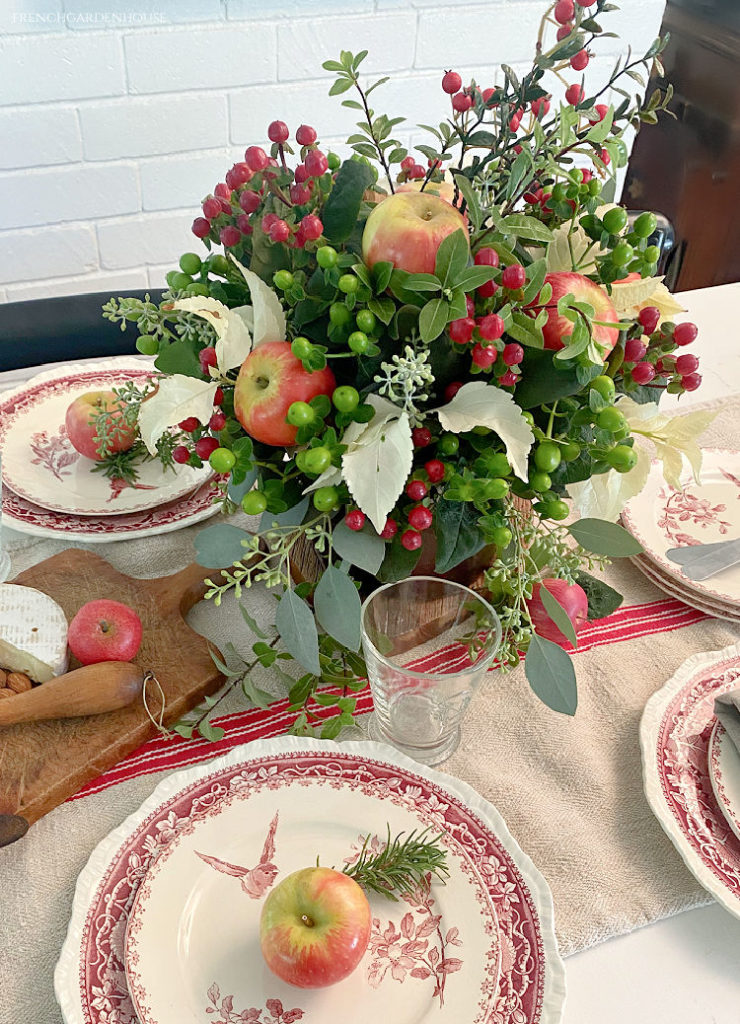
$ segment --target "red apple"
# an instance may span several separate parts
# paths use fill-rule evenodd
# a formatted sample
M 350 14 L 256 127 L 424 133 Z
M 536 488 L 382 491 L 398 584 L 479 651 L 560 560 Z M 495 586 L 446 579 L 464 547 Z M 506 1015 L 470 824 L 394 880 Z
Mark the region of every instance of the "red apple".
M 328 367 L 312 372 L 305 370 L 300 360 L 292 354 L 290 342 L 285 341 L 266 342 L 254 349 L 242 364 L 235 387 L 234 398 L 235 415 L 245 430 L 255 439 L 269 445 L 289 446 L 295 443 L 297 428 L 286 422 L 287 412 L 292 403 L 299 401 L 308 402 L 319 394 L 331 395 L 336 385 L 334 374 Z
M 430 195 L 437 195 L 449 204 L 454 205 L 455 186 L 452 182 L 446 181 L 438 182 L 430 181 L 424 189 L 424 193 Z M 421 180 L 411 181 L 396 186 L 396 194 L 408 192 L 420 192 L 423 182 L 422 178 Z M 458 193 L 458 203 L 462 203 L 462 194 Z
M 533 595 L 527 604 L 532 624 L 538 634 L 564 647 L 572 647 L 565 636 L 558 628 L 545 610 L 539 591 L 544 587 L 561 605 L 568 615 L 577 634 L 588 623 L 588 602 L 586 592 L 577 584 L 569 584 L 565 580 L 554 578 L 547 578 L 533 587 Z
M 399 269 L 412 273 L 434 273 L 437 252 L 442 240 L 461 228 L 469 245 L 466 223 L 460 212 L 439 196 L 410 191 L 397 193 L 386 198 L 373 209 L 365 225 L 362 241 L 362 254 L 364 262 L 370 267 L 381 261 L 391 262 Z
M 344 979 L 356 968 L 368 945 L 371 928 L 371 912 L 366 896 L 357 882 L 343 873 L 325 867 L 311 867 L 294 872 L 283 880 L 268 896 L 262 910 L 260 924 L 261 948 L 268 967 L 281 979 L 300 988 L 319 988 L 334 984 Z
M 143 630 L 141 620 L 134 610 L 121 602 L 105 599 L 97 599 L 89 602 L 82 606 L 71 621 L 68 632 L 68 645 L 73 655 L 84 665 L 107 661 L 130 661 L 137 653 L 141 643 Z
M 98 443 L 96 439 L 96 418 L 103 411 L 110 411 L 111 415 L 107 421 L 109 430 L 122 420 L 121 399 L 111 391 L 97 391 L 83 394 L 70 404 L 65 415 L 66 430 L 71 444 L 82 455 L 98 462 L 102 458 L 98 451 Z M 113 453 L 130 450 L 136 439 L 136 427 L 123 425 L 113 431 L 109 450 Z
M 559 350 L 567 345 L 574 326 L 573 322 L 558 313 L 557 302 L 563 295 L 572 294 L 578 300 L 586 302 L 595 308 L 595 319 L 616 323 L 619 318 L 609 297 L 602 287 L 583 275 L 573 272 L 554 272 L 546 275 L 545 282 L 552 286 L 552 297 L 548 304 L 548 319 L 543 328 L 545 349 Z M 619 333 L 618 329 L 594 324 L 593 329 L 593 337 L 601 347 L 604 358 L 612 351 L 618 339 Z

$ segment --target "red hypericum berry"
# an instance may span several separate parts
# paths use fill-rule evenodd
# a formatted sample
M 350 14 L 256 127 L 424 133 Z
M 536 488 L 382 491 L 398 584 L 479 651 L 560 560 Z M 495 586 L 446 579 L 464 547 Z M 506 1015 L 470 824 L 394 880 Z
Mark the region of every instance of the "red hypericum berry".
M 205 217 L 198 217 L 193 222 L 192 227 L 192 231 L 195 236 L 201 239 L 207 237 L 210 232 L 210 223 Z
M 632 370 L 631 374 L 633 381 L 639 385 L 643 385 L 647 384 L 654 379 L 656 372 L 655 368 L 650 362 L 639 362 Z
M 580 84 L 575 83 L 571 85 L 566 89 L 565 96 L 566 100 L 571 104 L 575 106 L 582 102 L 585 97 L 585 92 L 583 88 Z
M 226 423 L 227 419 L 224 413 L 220 411 L 217 411 L 212 414 L 209 421 L 209 429 L 214 432 L 222 431 Z
M 608 111 L 608 105 L 602 104 L 597 104 L 593 107 L 598 116 L 595 118 L 589 118 L 589 123 L 593 125 L 598 123 L 603 120 L 606 115 Z
M 482 298 L 486 299 L 491 297 L 495 294 L 499 287 L 497 283 L 493 281 L 489 281 L 482 285 L 476 289 L 477 294 Z
M 423 505 L 419 505 L 412 509 L 409 513 L 408 517 L 409 525 L 414 529 L 418 531 L 423 531 L 427 529 L 432 525 L 433 515 L 431 511 Z
M 416 163 L 416 159 L 412 156 L 408 155 L 401 162 L 400 166 L 403 171 L 409 171 Z
M 206 436 L 199 439 L 195 444 L 195 453 L 203 460 L 208 460 L 213 451 L 214 451 L 221 445 L 216 437 Z
M 253 177 L 253 171 L 245 162 L 235 163 L 230 172 L 233 183 L 232 188 L 237 188 L 247 183 Z
M 219 232 L 220 243 L 226 247 L 232 247 L 237 245 L 241 241 L 242 233 L 236 226 L 228 225 Z
M 238 228 L 243 235 L 251 235 L 253 232 L 253 227 L 250 222 L 249 216 L 246 214 L 240 214 L 237 218 L 236 223 Z
M 304 164 L 306 169 L 310 177 L 318 178 L 328 170 L 328 160 L 325 154 L 316 148 L 307 152 Z
M 504 348 L 502 355 L 503 362 L 508 366 L 515 366 L 519 364 L 524 357 L 524 350 L 522 346 L 517 343 L 509 343 Z
M 309 202 L 311 195 L 311 189 L 305 185 L 294 183 L 290 185 L 289 193 L 291 201 L 296 205 L 303 205 Z
M 464 112 L 470 109 L 473 105 L 473 100 L 471 96 L 462 92 L 457 92 L 452 99 L 452 107 L 457 112 Z
M 498 267 L 500 262 L 498 254 L 495 249 L 488 247 L 483 247 L 477 251 L 474 257 L 474 264 L 485 266 Z
M 306 125 L 301 125 L 296 132 L 296 140 L 300 146 L 309 146 L 315 144 L 317 137 L 317 132 L 313 127 Z
M 445 387 L 444 392 L 444 397 L 447 402 L 451 402 L 463 386 L 463 382 L 455 381 L 457 382 L 452 382 Z
M 410 179 L 418 180 L 422 179 L 426 177 L 426 170 L 421 164 L 415 163 L 410 169 L 407 173 Z
M 593 173 L 590 169 L 580 168 L 581 182 L 586 183 L 593 179 Z
M 221 208 L 221 212 L 226 214 L 230 216 L 232 212 L 231 204 L 229 200 L 223 198 L 219 198 L 218 201 Z
M 571 23 L 567 23 L 560 26 L 557 31 L 556 36 L 557 41 L 561 41 L 571 34 L 573 30 L 573 26 Z
M 307 181 L 311 177 L 308 172 L 304 164 L 299 164 L 294 171 L 294 178 L 296 183 L 301 184 Z
M 701 384 L 702 380 L 702 376 L 697 373 L 692 373 L 682 378 L 681 383 L 685 391 L 689 391 L 689 392 L 697 390 Z
M 511 118 L 509 122 L 509 127 L 512 132 L 516 132 L 520 126 L 521 122 L 522 115 L 517 111 Z
M 415 427 L 411 431 L 413 445 L 417 448 L 422 448 L 428 446 L 432 440 L 431 432 L 426 427 Z
M 580 6 L 586 8 L 592 6 L 597 0 L 575 0 Z
M 656 329 L 660 319 L 660 311 L 657 307 L 651 306 L 647 306 L 640 310 L 638 316 L 638 320 L 646 333 L 651 335 Z
M 573 19 L 575 12 L 573 0 L 559 0 L 553 11 L 554 18 L 560 25 L 564 25 Z
M 267 133 L 270 140 L 275 143 L 284 143 L 289 137 L 289 130 L 287 125 L 285 122 L 278 120 L 274 120 L 268 127 Z
M 172 456 L 174 461 L 179 464 L 184 464 L 188 462 L 190 457 L 190 451 L 183 445 L 177 445 L 172 452 Z
M 257 146 L 249 146 L 245 152 L 245 161 L 251 170 L 255 172 L 264 170 L 268 165 L 268 156 L 262 148 Z
M 420 480 L 412 480 L 406 485 L 405 492 L 409 498 L 415 501 L 421 501 L 426 497 L 428 490 L 426 483 Z
M 573 69 L 580 72 L 585 69 L 589 62 L 589 53 L 584 49 L 575 54 L 570 60 L 570 64 Z
M 471 353 L 473 362 L 478 366 L 482 368 L 488 368 L 494 364 L 498 356 L 498 352 L 495 346 L 484 346 L 480 344 L 476 344 Z
M 225 183 L 218 183 L 214 189 L 214 194 L 216 197 L 230 201 L 232 189 Z
M 698 329 L 695 324 L 688 322 L 677 324 L 674 330 L 673 337 L 674 342 L 679 346 L 684 346 L 693 342 L 696 338 L 698 334 Z
M 217 366 L 217 357 L 215 347 L 209 346 L 202 349 L 198 354 L 200 365 L 204 373 L 208 374 L 208 368 Z
M 512 264 L 504 268 L 502 275 L 502 285 L 509 290 L 515 290 L 523 287 L 526 281 L 526 272 L 524 267 L 520 264 Z
M 499 379 L 499 384 L 503 386 L 512 386 L 516 384 L 519 378 L 517 375 L 510 370 L 507 370 Z
M 450 70 L 445 73 L 442 80 L 442 90 L 451 95 L 458 93 L 462 86 L 462 79 L 459 73 Z
M 546 115 L 549 111 L 551 106 L 549 97 L 540 97 L 532 102 L 531 106 L 532 112 L 535 117 L 539 118 Z
M 219 406 L 223 403 L 224 397 L 224 393 L 221 387 L 217 387 L 217 388 L 214 394 L 213 402 L 214 406 Z
M 411 551 L 418 550 L 422 544 L 422 538 L 419 532 L 409 529 L 404 532 L 401 536 L 401 545 L 407 550 Z
M 473 332 L 475 328 L 475 321 L 471 316 L 460 318 L 451 322 L 448 327 L 450 338 L 453 342 L 463 345 L 468 343 L 472 340 Z
M 431 483 L 438 483 L 444 478 L 445 472 L 445 465 L 441 460 L 433 459 L 425 463 L 424 468 Z
M 299 225 L 299 227 L 289 244 L 296 248 L 302 248 L 305 246 L 307 239 L 302 228 Z
M 397 532 L 398 528 L 396 521 L 389 517 L 386 521 L 385 525 L 379 536 L 383 539 L 392 539 Z
M 188 417 L 178 423 L 178 428 L 187 433 L 191 433 L 200 427 L 200 421 L 195 417 Z
M 466 309 L 468 317 L 475 317 L 475 302 L 471 295 L 466 295 Z
M 504 334 L 505 326 L 503 319 L 498 314 L 492 313 L 481 318 L 477 324 L 479 333 L 482 338 L 487 341 L 492 341 L 499 338 Z
M 345 523 L 350 530 L 357 531 L 362 530 L 366 518 L 364 513 L 358 508 L 347 513 L 345 517 Z
M 203 202 L 202 207 L 203 213 L 205 217 L 211 220 L 219 216 L 222 213 L 221 204 L 217 198 L 213 197 L 209 197 Z
M 323 231 L 323 224 L 319 217 L 313 214 L 308 214 L 302 218 L 300 226 L 306 238 L 313 241 L 318 239 L 321 235 Z
M 239 204 L 241 208 L 245 213 L 250 214 L 254 213 L 259 207 L 261 203 L 261 197 L 255 191 L 245 190 L 239 195 Z
M 643 342 L 641 338 L 633 338 L 626 341 L 625 345 L 624 358 L 626 362 L 637 363 L 643 358 L 647 350 L 647 345 Z
M 262 219 L 261 226 L 264 233 L 269 233 L 270 229 L 274 223 L 276 223 L 279 219 L 277 215 L 273 213 L 267 213 Z
M 695 356 L 691 354 L 684 354 L 677 357 L 675 363 L 676 371 L 683 376 L 690 374 L 697 370 L 699 365 L 699 359 Z
M 271 224 L 269 231 L 269 236 L 272 242 L 286 242 L 290 236 L 290 226 L 283 220 L 279 218 Z
M 600 154 L 600 158 L 602 162 L 605 166 L 609 166 L 610 162 L 611 162 L 611 158 L 608 152 L 605 148 L 602 148 Z
M 674 371 L 674 364 L 671 356 L 665 356 L 657 360 L 655 364 L 656 373 L 665 376 L 671 376 Z

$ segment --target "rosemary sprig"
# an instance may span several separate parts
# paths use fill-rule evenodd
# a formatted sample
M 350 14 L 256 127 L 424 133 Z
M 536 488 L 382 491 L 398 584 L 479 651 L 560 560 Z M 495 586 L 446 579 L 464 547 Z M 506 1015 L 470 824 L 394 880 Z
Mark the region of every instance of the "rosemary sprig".
M 343 872 L 356 881 L 364 888 L 397 902 L 396 892 L 403 896 L 411 895 L 419 887 L 428 888 L 428 876 L 435 876 L 444 884 L 450 873 L 446 865 L 446 852 L 440 845 L 441 833 L 428 838 L 432 828 L 426 829 L 419 833 L 413 831 L 404 838 L 404 832 L 392 838 L 389 825 L 386 845 L 375 855 L 368 850 L 371 836 L 366 837 L 358 859 L 355 863 L 344 868 Z

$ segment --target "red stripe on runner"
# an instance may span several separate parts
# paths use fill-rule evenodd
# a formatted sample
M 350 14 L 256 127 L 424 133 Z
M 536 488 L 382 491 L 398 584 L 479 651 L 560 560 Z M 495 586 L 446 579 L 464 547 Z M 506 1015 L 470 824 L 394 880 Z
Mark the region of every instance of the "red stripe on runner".
M 213 723 L 226 729 L 226 735 L 217 742 L 195 739 L 155 737 L 135 750 L 123 760 L 84 786 L 71 800 L 97 793 L 125 781 L 154 772 L 182 768 L 212 759 L 239 745 L 261 738 L 270 738 L 283 734 L 293 719 L 288 700 L 284 699 L 270 706 L 268 710 L 254 708 L 215 719 Z M 602 646 L 674 630 L 700 622 L 709 616 L 673 599 L 667 599 L 618 609 L 609 617 L 586 626 L 579 635 L 579 648 L 574 653 L 582 653 Z M 451 646 L 425 656 L 413 664 L 416 671 L 452 670 L 464 664 L 466 659 Z M 358 695 L 357 711 L 364 712 L 372 710 L 372 699 L 368 690 Z M 333 707 L 318 710 L 319 717 L 323 718 L 333 713 Z

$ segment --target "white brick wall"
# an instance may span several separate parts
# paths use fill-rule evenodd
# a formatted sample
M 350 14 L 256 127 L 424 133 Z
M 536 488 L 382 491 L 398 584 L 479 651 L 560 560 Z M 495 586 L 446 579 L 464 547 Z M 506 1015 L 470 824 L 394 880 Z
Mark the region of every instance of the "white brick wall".
M 342 152 L 341 139 L 352 130 L 356 114 L 327 95 L 330 80 L 320 63 L 343 49 L 369 49 L 368 71 L 394 76 L 375 96 L 375 107 L 409 119 L 397 132 L 406 143 L 422 141 L 416 122 L 439 120 L 447 108 L 439 86 L 441 69 L 452 67 L 484 84 L 493 84 L 501 60 L 520 68 L 532 53 L 544 0 L 205 0 L 149 0 L 142 4 L 108 0 L 0 0 L 0 302 L 98 290 L 116 292 L 161 285 L 182 251 L 200 246 L 189 231 L 199 203 L 248 144 L 265 142 L 266 125 L 277 116 L 294 128 L 303 122 L 315 125 L 325 146 Z M 595 82 L 607 77 L 615 54 L 646 47 L 658 33 L 665 0 L 621 0 L 621 10 L 604 17 L 605 27 L 623 33 L 623 40 L 604 40 L 597 51 L 606 55 L 592 63 Z

